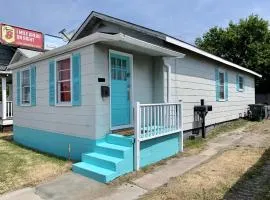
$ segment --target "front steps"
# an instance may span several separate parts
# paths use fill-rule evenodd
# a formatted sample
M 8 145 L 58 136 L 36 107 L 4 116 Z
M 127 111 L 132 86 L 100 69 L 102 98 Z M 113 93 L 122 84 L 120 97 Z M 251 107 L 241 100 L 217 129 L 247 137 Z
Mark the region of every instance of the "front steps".
M 78 163 L 73 164 L 72 168 L 74 172 L 75 172 L 88 177 L 96 180 L 100 182 L 106 183 L 111 181 L 117 177 L 126 173 L 133 171 L 133 143 L 134 139 L 131 137 L 126 137 L 121 135 L 113 134 L 108 134 L 104 141 L 97 143 L 95 148 L 93 152 L 83 153 L 82 156 L 82 161 Z

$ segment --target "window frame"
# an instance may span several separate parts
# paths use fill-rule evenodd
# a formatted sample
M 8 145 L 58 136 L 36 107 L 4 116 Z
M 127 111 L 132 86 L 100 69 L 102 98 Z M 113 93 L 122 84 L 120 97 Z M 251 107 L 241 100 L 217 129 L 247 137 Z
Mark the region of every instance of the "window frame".
M 20 96 L 21 96 L 20 101 L 20 106 L 31 106 L 32 102 L 30 101 L 32 100 L 31 95 L 32 95 L 31 86 L 32 82 L 31 84 L 31 69 L 29 65 L 28 67 L 24 68 L 21 70 L 20 71 Z M 29 90 L 30 88 L 29 97 L 29 103 L 24 103 L 23 100 L 23 72 L 26 72 L 24 71 L 29 71 Z
M 73 83 L 73 75 L 72 77 L 73 71 L 73 67 L 72 56 L 73 55 L 70 54 L 66 55 L 59 57 L 55 59 L 55 78 L 54 76 L 55 80 L 55 106 L 72 106 L 73 98 L 72 99 L 73 93 L 72 89 Z M 61 61 L 66 59 L 70 59 L 70 101 L 68 102 L 62 102 L 58 101 L 59 94 L 58 93 L 58 67 L 57 62 Z
M 219 78 L 218 76 L 219 84 L 218 82 L 219 86 L 219 101 L 226 101 L 226 89 L 225 85 L 226 85 L 225 75 L 225 71 L 224 70 L 220 70 L 219 68 L 218 73 Z M 224 96 L 222 99 L 220 93 L 221 92 L 220 87 L 221 87 L 220 76 L 221 72 L 223 75 L 223 92 Z
M 239 75 L 238 73 L 238 90 L 239 92 L 243 92 L 244 90 L 244 76 L 243 75 Z M 240 78 L 242 78 L 242 88 L 240 88 Z

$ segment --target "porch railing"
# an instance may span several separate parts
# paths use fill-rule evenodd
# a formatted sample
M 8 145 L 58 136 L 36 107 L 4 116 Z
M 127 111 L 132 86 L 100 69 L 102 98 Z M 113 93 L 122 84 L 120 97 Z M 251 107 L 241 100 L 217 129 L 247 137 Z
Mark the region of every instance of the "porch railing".
M 6 104 L 6 117 L 9 118 L 13 117 L 13 102 L 11 101 L 7 101 Z
M 144 141 L 167 135 L 172 134 L 179 132 L 181 141 L 180 141 L 182 145 L 180 150 L 183 151 L 183 106 L 182 102 L 176 103 L 171 103 L 149 104 L 141 104 L 137 101 L 135 111 L 135 147 L 134 151 L 135 151 L 134 161 L 136 170 L 139 170 L 140 166 L 140 142 Z

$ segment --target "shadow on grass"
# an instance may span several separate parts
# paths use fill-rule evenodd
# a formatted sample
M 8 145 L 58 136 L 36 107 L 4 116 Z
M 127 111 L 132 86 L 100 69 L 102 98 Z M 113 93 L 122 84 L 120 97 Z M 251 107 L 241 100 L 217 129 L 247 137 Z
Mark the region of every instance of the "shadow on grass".
M 265 151 L 261 157 L 256 163 L 256 164 L 251 167 L 230 189 L 231 190 L 227 191 L 223 198 L 224 200 L 253 199 L 262 199 L 260 200 L 270 199 L 270 148 L 266 150 Z

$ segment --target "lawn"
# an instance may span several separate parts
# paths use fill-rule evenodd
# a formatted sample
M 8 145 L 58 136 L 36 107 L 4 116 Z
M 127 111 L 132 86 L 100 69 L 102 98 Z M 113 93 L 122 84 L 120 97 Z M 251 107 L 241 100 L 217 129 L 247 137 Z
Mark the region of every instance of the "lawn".
M 0 194 L 13 190 L 28 186 L 33 186 L 45 180 L 47 180 L 70 170 L 71 164 L 70 162 L 51 156 L 40 153 L 34 151 L 20 146 L 16 144 L 12 141 L 12 133 L 0 133 L 0 190 Z

